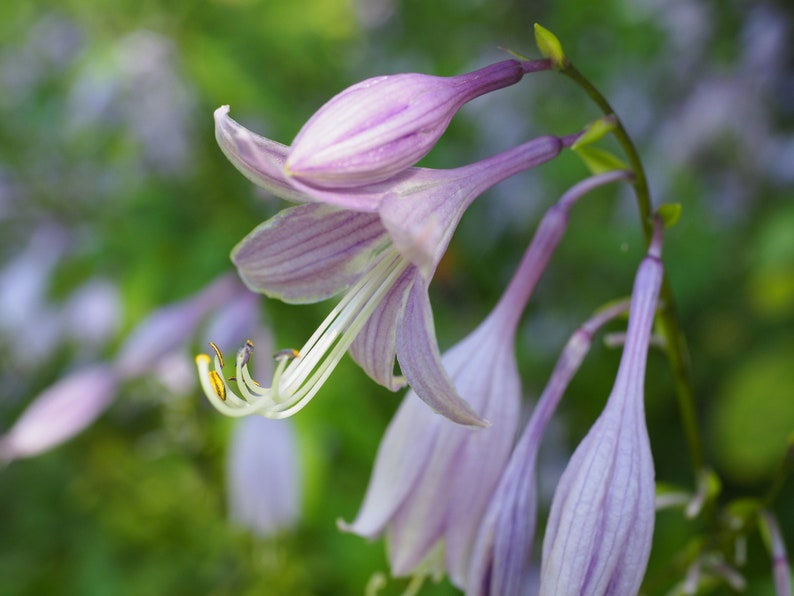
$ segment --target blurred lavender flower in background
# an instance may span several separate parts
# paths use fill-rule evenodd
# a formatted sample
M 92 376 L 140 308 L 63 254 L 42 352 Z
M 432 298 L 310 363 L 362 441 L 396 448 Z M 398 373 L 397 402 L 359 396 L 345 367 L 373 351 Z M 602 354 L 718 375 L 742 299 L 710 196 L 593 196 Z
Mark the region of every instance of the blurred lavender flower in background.
M 24 412 L 7 433 L 0 437 L 0 461 L 8 462 L 18 458 L 35 456 L 64 442 L 82 431 L 96 420 L 105 410 L 115 396 L 118 388 L 119 377 L 111 365 L 101 364 L 84 368 L 61 379 L 38 396 Z
M 185 352 L 201 321 L 214 309 L 237 293 L 251 294 L 238 282 L 228 275 L 220 278 L 195 295 L 185 300 L 156 310 L 138 324 L 120 348 L 116 357 L 107 363 L 87 365 L 65 376 L 35 398 L 14 424 L 0 440 L 0 456 L 6 460 L 35 456 L 70 439 L 90 425 L 104 412 L 118 392 L 121 382 L 151 373 L 159 362 L 170 353 L 179 350 Z
M 300 517 L 302 493 L 301 467 L 292 420 L 271 420 L 256 415 L 236 422 L 227 455 L 227 487 L 230 517 L 233 522 L 246 528 L 258 536 L 267 537 L 294 526 Z
M 190 340 L 194 335 L 199 324 L 211 312 L 219 308 L 243 290 L 240 283 L 232 276 L 227 274 L 220 277 L 195 294 L 186 299 L 153 311 L 132 331 L 120 348 L 114 364 L 123 377 L 135 377 L 146 373 L 154 367 L 160 359 L 175 350 L 184 350 Z
M 109 52 L 97 53 L 81 66 L 70 92 L 67 105 L 67 134 L 74 137 L 87 134 L 104 134 L 107 129 L 114 130 L 125 142 L 130 143 L 137 160 L 138 173 L 145 176 L 151 174 L 174 176 L 186 173 L 191 165 L 190 146 L 193 136 L 194 95 L 180 74 L 174 42 L 151 31 L 137 30 L 117 39 Z M 123 173 L 126 180 L 132 173 L 127 162 Z
M 11 338 L 26 337 L 26 342 L 13 342 L 15 349 L 9 351 L 11 361 L 14 365 L 24 369 L 49 358 L 62 341 L 62 322 L 55 307 L 48 301 L 47 292 L 50 279 L 68 243 L 68 237 L 61 227 L 43 225 L 35 230 L 24 249 L 13 256 L 0 271 L 0 336 Z
M 0 48 L 0 77 L 4 90 L 0 102 L 4 144 L 16 150 L 0 153 L 0 211 L 5 229 L 0 238 L 0 253 L 5 261 L 0 272 L 0 341 L 12 345 L 9 369 L 23 370 L 54 357 L 60 349 L 73 349 L 82 363 L 98 358 L 121 328 L 121 296 L 115 280 L 105 272 L 90 272 L 68 280 L 58 279 L 61 270 L 75 261 L 95 259 L 105 217 L 119 202 L 127 201 L 154 176 L 181 176 L 190 165 L 192 94 L 179 67 L 174 46 L 166 38 L 141 30 L 110 40 L 94 38 L 63 12 L 44 13 L 28 31 L 21 31 L 17 45 L 7 44 Z M 58 97 L 41 110 L 42 98 Z M 58 297 L 51 295 L 57 279 Z M 100 150 L 123 146 L 123 150 Z M 24 334 L 25 342 L 14 340 Z M 28 389 L 20 385 L 20 395 Z
M 82 284 L 70 294 L 63 307 L 62 315 L 64 336 L 73 343 L 96 349 L 105 345 L 110 339 L 118 334 L 122 317 L 122 299 L 119 289 L 112 281 L 94 276 Z

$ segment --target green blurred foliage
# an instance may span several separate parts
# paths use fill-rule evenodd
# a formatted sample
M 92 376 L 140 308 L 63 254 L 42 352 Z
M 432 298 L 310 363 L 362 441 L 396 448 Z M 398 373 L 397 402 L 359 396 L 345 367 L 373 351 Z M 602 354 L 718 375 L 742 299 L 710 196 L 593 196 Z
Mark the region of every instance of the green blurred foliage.
M 794 427 L 794 400 L 791 393 L 791 367 L 794 360 L 794 343 L 788 341 L 770 345 L 765 345 L 762 350 L 751 354 L 735 369 L 724 377 L 719 398 L 720 408 L 712 418 L 716 452 L 721 466 L 729 480 L 749 483 L 771 478 L 780 465 L 781 455 L 786 449 L 786 442 Z
M 313 111 L 335 92 L 363 78 L 389 72 L 418 71 L 449 75 L 502 58 L 501 45 L 534 57 L 532 24 L 539 21 L 559 37 L 568 56 L 609 95 L 644 153 L 654 156 L 656 139 L 679 115 L 698 81 L 735 70 L 746 6 L 741 2 L 703 3 L 711 27 L 706 48 L 694 49 L 684 76 L 681 56 L 667 55 L 680 39 L 667 27 L 663 8 L 640 9 L 629 2 L 424 0 L 223 0 L 207 1 L 14 0 L 0 4 L 0 73 L 18 64 L 15 81 L 0 81 L 0 172 L 24 189 L 14 218 L 0 218 L 0 255 L 7 260 L 24 246 L 34 221 L 55 219 L 85 231 L 54 271 L 48 292 L 58 302 L 91 276 L 105 276 L 120 285 L 126 331 L 157 305 L 187 296 L 230 267 L 227 254 L 241 237 L 282 206 L 259 193 L 227 163 L 213 141 L 212 110 L 230 103 L 233 117 L 262 134 L 287 143 Z M 378 388 L 347 360 L 310 406 L 296 417 L 305 467 L 305 515 L 295 532 L 262 541 L 226 522 L 224 456 L 230 426 L 197 395 L 164 399 L 164 389 L 146 382 L 125 387 L 115 405 L 92 429 L 54 452 L 0 469 L 0 594 L 110 594 L 358 594 L 374 573 L 388 570 L 383 547 L 337 531 L 336 519 L 353 519 L 364 493 L 376 448 L 400 397 Z M 761 496 L 783 455 L 783 437 L 794 428 L 794 376 L 791 334 L 794 321 L 794 215 L 791 189 L 747 165 L 748 152 L 734 141 L 708 145 L 684 164 L 665 172 L 663 201 L 682 203 L 682 220 L 666 234 L 665 260 L 689 341 L 708 454 L 726 480 L 725 494 Z M 517 346 L 528 402 L 539 394 L 566 336 L 597 306 L 627 293 L 644 245 L 630 194 L 609 188 L 592 194 L 573 213 L 568 233 L 536 293 Z M 440 344 L 447 347 L 473 329 L 499 297 L 529 239 L 539 213 L 587 170 L 569 153 L 476 202 L 464 218 L 431 290 Z M 141 31 L 160 39 L 184 94 L 185 164 L 160 170 L 117 109 L 83 105 L 89 123 L 74 127 L 75 86 L 89 71 L 101 81 L 118 75 L 120 42 Z M 493 98 L 465 108 L 425 164 L 444 168 L 479 159 L 543 132 L 570 133 L 601 116 L 572 84 L 551 73 L 541 73 Z M 652 353 L 648 375 L 648 419 L 659 479 L 689 485 L 692 475 L 668 370 L 661 355 Z M 560 466 L 600 411 L 614 379 L 619 353 L 596 345 L 561 406 L 562 447 L 548 456 L 549 467 Z M 32 370 L 4 367 L 0 427 L 6 429 L 31 398 L 66 372 L 71 362 L 102 358 L 107 352 L 77 354 L 67 346 Z M 327 304 L 292 307 L 268 302 L 265 307 L 280 346 L 300 345 L 329 309 Z M 650 573 L 667 574 L 667 562 L 685 543 L 690 526 L 670 511 L 660 515 Z M 69 56 L 47 55 L 47 23 L 62 23 L 74 36 Z M 749 194 L 726 209 L 720 180 L 736 169 L 750 185 Z M 764 110 L 779 134 L 791 136 L 794 117 L 771 92 Z M 770 593 L 768 560 L 754 553 L 747 570 L 752 594 Z M 794 488 L 787 482 L 776 507 L 791 549 L 794 539 Z M 148 87 L 123 89 L 124 102 L 144 102 Z M 456 594 L 446 581 L 425 586 L 424 594 Z M 392 579 L 383 594 L 399 594 L 408 582 Z M 1 340 L 7 354 L 22 338 Z M 790 19 L 791 7 L 768 3 Z

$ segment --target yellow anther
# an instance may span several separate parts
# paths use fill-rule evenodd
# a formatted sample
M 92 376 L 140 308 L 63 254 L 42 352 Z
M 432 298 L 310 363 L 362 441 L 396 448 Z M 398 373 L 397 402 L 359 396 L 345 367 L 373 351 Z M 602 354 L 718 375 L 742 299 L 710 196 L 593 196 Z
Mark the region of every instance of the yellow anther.
M 276 352 L 273 357 L 275 361 L 281 361 L 287 359 L 297 359 L 300 355 L 299 351 L 294 349 L 284 349 Z
M 210 347 L 213 349 L 220 363 L 221 367 L 225 365 L 223 356 L 220 350 L 217 345 L 213 342 L 209 342 Z
M 217 396 L 223 401 L 227 400 L 226 399 L 226 386 L 224 382 L 219 374 L 216 370 L 210 370 L 209 373 L 209 379 L 212 387 Z

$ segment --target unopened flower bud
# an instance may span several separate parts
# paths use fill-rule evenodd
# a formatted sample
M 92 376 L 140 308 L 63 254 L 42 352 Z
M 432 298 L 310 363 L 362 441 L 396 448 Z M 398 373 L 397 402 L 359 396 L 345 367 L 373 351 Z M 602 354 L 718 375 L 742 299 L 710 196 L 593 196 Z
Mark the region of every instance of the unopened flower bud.
M 519 81 L 525 73 L 549 68 L 549 61 L 528 61 L 506 60 L 473 72 L 453 77 L 440 77 L 414 73 L 383 76 L 365 80 L 338 94 L 322 107 L 303 127 L 293 142 L 284 169 L 293 182 L 311 187 L 330 188 L 351 188 L 386 180 L 417 162 L 430 151 L 447 127 L 453 115 L 465 103 L 488 92 L 511 85 Z
M 0 439 L 0 463 L 20 458 L 36 456 L 72 438 L 94 422 L 105 410 L 115 396 L 118 384 L 118 377 L 110 366 L 101 364 L 87 367 L 62 378 L 45 390 L 30 404 L 11 428 Z

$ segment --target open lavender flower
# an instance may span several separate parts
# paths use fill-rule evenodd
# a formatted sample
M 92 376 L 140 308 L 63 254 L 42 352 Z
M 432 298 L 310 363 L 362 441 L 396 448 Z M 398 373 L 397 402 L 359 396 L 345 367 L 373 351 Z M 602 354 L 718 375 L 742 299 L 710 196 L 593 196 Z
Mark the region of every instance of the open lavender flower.
M 208 355 L 196 357 L 201 381 L 210 400 L 222 413 L 239 416 L 256 413 L 275 418 L 287 417 L 302 408 L 314 395 L 347 350 L 374 380 L 394 390 L 408 381 L 419 396 L 436 411 L 460 424 L 483 425 L 483 421 L 461 397 L 443 368 L 435 338 L 428 292 L 430 280 L 464 211 L 480 193 L 509 176 L 554 158 L 574 138 L 540 137 L 489 159 L 449 171 L 411 167 L 389 181 L 342 193 L 331 193 L 329 197 L 296 193 L 280 174 L 285 152 L 237 125 L 222 109 L 216 112 L 217 137 L 227 156 L 253 180 L 274 192 L 287 187 L 285 198 L 312 202 L 288 209 L 260 225 L 237 246 L 231 255 L 245 283 L 252 289 L 289 302 L 315 302 L 347 290 L 339 304 L 302 349 L 283 355 L 269 387 L 257 385 L 247 368 L 250 346 L 237 353 L 236 376 L 242 397 L 237 396 L 223 379 L 223 357 L 217 353 L 212 371 Z M 393 375 L 395 355 L 406 379 Z
M 572 377 L 576 372 L 589 349 L 592 337 L 599 327 L 626 310 L 627 305 L 622 302 L 594 316 L 575 332 L 567 343 L 526 427 L 512 453 L 479 527 L 477 539 L 468 569 L 466 593 L 472 595 L 520 594 L 528 570 L 535 530 L 537 501 L 537 492 L 535 466 L 543 433 Z M 532 244 L 546 255 L 550 255 L 558 243 L 567 225 L 569 209 L 579 198 L 595 187 L 630 177 L 628 172 L 614 171 L 589 178 L 572 187 L 547 213 L 541 222 Z
M 345 529 L 369 538 L 375 538 L 388 527 L 389 558 L 393 574 L 399 576 L 415 572 L 423 565 L 442 567 L 432 556 L 443 546 L 444 564 L 452 582 L 460 587 L 465 585 L 469 560 L 482 516 L 511 451 L 518 423 L 521 391 L 514 352 L 515 332 L 525 306 L 565 229 L 570 205 L 582 194 L 597 185 L 624 178 L 626 172 L 613 172 L 589 180 L 579 185 L 547 212 L 510 285 L 492 312 L 476 330 L 444 355 L 443 363 L 460 393 L 475 409 L 493 423 L 488 429 L 471 429 L 453 425 L 428 411 L 418 398 L 416 386 L 406 397 L 390 425 L 380 446 L 368 492 L 356 520 Z M 479 362 L 482 366 L 472 367 L 471 362 Z
M 647 354 L 663 271 L 661 260 L 661 225 L 657 220 L 655 233 L 647 256 L 640 265 L 635 279 L 624 351 L 612 392 L 602 413 L 574 453 L 556 488 L 543 544 L 540 593 L 544 595 L 577 594 L 636 594 L 641 584 L 650 551 L 654 524 L 654 469 L 644 414 L 644 380 Z
M 341 92 L 326 103 L 304 125 L 294 140 L 284 168 L 294 182 L 317 188 L 349 188 L 383 181 L 414 164 L 430 151 L 446 129 L 452 117 L 463 104 L 484 94 L 516 83 L 527 73 L 550 68 L 549 60 L 529 61 L 506 60 L 467 74 L 450 77 L 442 77 L 411 73 L 382 76 L 365 80 Z

